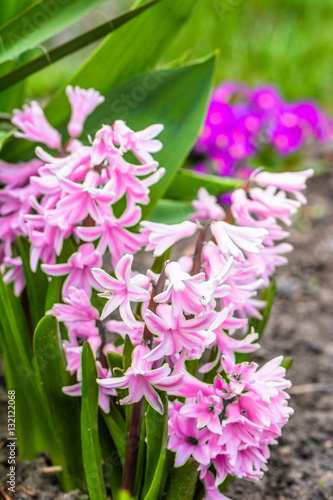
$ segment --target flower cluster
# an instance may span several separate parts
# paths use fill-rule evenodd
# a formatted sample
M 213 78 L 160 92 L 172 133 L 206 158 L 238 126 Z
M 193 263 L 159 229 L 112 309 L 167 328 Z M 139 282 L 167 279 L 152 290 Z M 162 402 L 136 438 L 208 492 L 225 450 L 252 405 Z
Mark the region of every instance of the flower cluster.
M 38 103 L 34 101 L 22 111 L 15 109 L 12 121 L 20 130 L 14 134 L 29 141 L 41 143 L 56 151 L 54 155 L 38 146 L 36 150 L 37 159 L 14 165 L 0 162 L 0 181 L 5 185 L 0 194 L 0 211 L 2 218 L 0 233 L 0 256 L 6 282 L 15 281 L 15 293 L 19 295 L 25 285 L 21 270 L 22 262 L 16 251 L 16 236 L 21 235 L 27 236 L 31 244 L 30 263 L 33 272 L 37 269 L 38 261 L 42 262 L 42 269 L 51 276 L 68 275 L 63 291 L 64 297 L 68 296 L 71 286 L 84 290 L 89 297 L 92 288 L 99 288 L 90 270 L 94 266 L 100 266 L 106 249 L 110 249 L 114 267 L 124 253 L 135 253 L 144 241 L 144 236 L 128 231 L 141 220 L 141 205 L 149 204 L 149 186 L 157 182 L 165 172 L 151 156 L 163 147 L 159 140 L 154 139 L 163 129 L 163 125 L 154 125 L 135 133 L 122 121 L 116 121 L 112 126 L 102 125 L 88 145 L 79 140 L 87 117 L 104 99 L 96 90 L 67 86 L 67 94 L 72 111 L 67 130 L 70 137 L 63 146 L 61 135 L 50 125 Z M 61 254 L 64 240 L 72 236 L 78 244 L 84 242 L 65 264 L 56 264 L 56 257 Z M 126 198 L 126 206 L 122 213 L 113 208 L 121 198 Z M 99 240 L 96 249 L 91 242 Z
M 166 261 L 161 274 L 149 270 L 144 274 L 132 272 L 133 255 L 124 254 L 116 265 L 114 275 L 110 275 L 97 265 L 90 271 L 106 302 L 100 320 L 89 304 L 87 294 L 82 290 L 71 288 L 65 304 L 54 306 L 52 313 L 67 324 L 70 339 L 64 343 L 69 370 L 77 375 L 77 385 L 63 389 L 70 395 L 80 394 L 82 340 L 88 340 L 94 351 L 99 372 L 100 405 L 107 412 L 109 395 L 119 395 L 121 404 L 135 403 L 145 398 L 157 412 L 164 412 L 159 390 L 174 397 L 169 402 L 169 448 L 176 453 L 176 466 L 182 466 L 190 456 L 195 460 L 206 488 L 206 500 L 223 498 L 218 486 L 230 475 L 256 480 L 263 474 L 269 454 L 269 445 L 274 444 L 292 410 L 287 406 L 288 396 L 285 391 L 290 385 L 281 366 L 282 357 L 276 358 L 259 369 L 255 363 L 237 362 L 238 353 L 250 353 L 258 349 L 258 334 L 248 328 L 249 317 L 260 318 L 264 303 L 257 295 L 267 285 L 276 267 L 286 262 L 283 254 L 291 250 L 291 245 L 279 241 L 287 235 L 279 223 L 290 224 L 290 219 L 305 200 L 302 190 L 312 171 L 276 174 L 256 170 L 240 190 L 233 191 L 231 207 L 227 213 L 202 187 L 193 205 L 194 212 L 190 220 L 174 225 L 159 224 L 146 221 L 141 223 L 146 249 L 158 257 L 180 240 L 196 235 L 197 241 L 193 254 L 181 256 L 178 260 Z M 132 364 L 124 371 L 111 372 L 102 359 L 109 352 L 123 354 L 125 336 L 133 343 Z M 197 360 L 199 372 L 189 373 L 189 360 Z M 121 319 L 112 316 L 117 311 Z
M 164 127 L 156 124 L 136 133 L 120 120 L 109 126 L 104 124 L 87 145 L 79 141 L 87 116 L 104 100 L 97 91 L 68 87 L 66 91 L 73 111 L 68 126 L 69 138 L 64 146 L 60 134 L 50 125 L 36 102 L 14 113 L 13 123 L 19 128 L 18 136 L 44 144 L 56 154 L 36 147 L 37 159 L 19 165 L 0 164 L 0 180 L 5 186 L 1 193 L 1 259 L 5 282 L 14 281 L 16 294 L 20 293 L 24 285 L 21 260 L 17 253 L 16 236 L 23 235 L 30 240 L 30 266 L 34 272 L 40 260 L 44 272 L 51 276 L 67 276 L 62 289 L 63 303 L 55 304 L 49 312 L 67 327 L 68 339 L 63 341 L 68 371 L 76 377 L 76 384 L 62 389 L 70 396 L 80 396 L 82 379 L 81 356 L 84 342 L 90 343 L 96 362 L 99 391 L 99 405 L 107 414 L 110 410 L 110 395 L 121 404 L 131 404 L 146 400 L 157 412 L 164 413 L 160 390 L 170 395 L 168 448 L 176 453 L 175 466 L 181 466 L 190 456 L 197 462 L 208 500 L 224 498 L 219 489 L 228 474 L 254 480 L 262 476 L 269 454 L 269 445 L 274 444 L 292 411 L 287 405 L 288 396 L 285 391 L 289 386 L 280 356 L 260 368 L 255 363 L 239 362 L 239 354 L 245 357 L 259 348 L 257 333 L 249 328 L 249 318 L 259 318 L 266 303 L 259 298 L 261 290 L 268 286 L 276 267 L 286 262 L 285 255 L 292 247 L 283 241 L 288 234 L 280 223 L 290 226 L 292 217 L 306 200 L 301 191 L 314 171 L 274 174 L 259 170 L 252 172 L 241 188 L 231 193 L 231 206 L 227 211 L 204 188 L 200 188 L 190 219 L 171 226 L 143 220 L 140 233 L 128 231 L 141 220 L 141 205 L 149 203 L 149 187 L 160 179 L 164 171 L 152 157 L 163 145 L 155 138 Z M 134 254 L 143 246 L 164 264 L 160 273 L 148 269 L 145 274 L 133 271 Z M 177 242 L 190 237 L 197 238 L 193 253 L 170 261 L 164 256 Z M 111 370 L 107 355 L 125 359 L 125 348 L 130 342 L 132 349 L 131 365 Z M 65 263 L 56 262 L 68 237 L 76 244 L 77 249 Z M 95 298 L 97 289 L 104 304 L 103 312 L 92 306 L 90 299 Z M 112 262 L 111 275 L 104 270 L 109 254 Z M 219 111 L 209 116 L 217 126 Z M 250 130 L 256 130 L 252 119 Z
M 218 174 L 232 176 L 236 175 L 248 177 L 249 169 L 245 162 L 246 158 L 256 155 L 265 144 L 272 145 L 281 155 L 289 154 L 299 149 L 308 138 L 313 138 L 322 143 L 330 142 L 333 137 L 333 121 L 326 116 L 311 102 L 285 103 L 273 87 L 264 87 L 253 89 L 232 84 L 225 84 L 216 90 L 213 95 L 204 127 L 203 132 L 196 145 L 195 152 L 204 155 L 215 163 Z M 207 168 L 204 162 L 198 164 L 196 169 L 205 173 Z

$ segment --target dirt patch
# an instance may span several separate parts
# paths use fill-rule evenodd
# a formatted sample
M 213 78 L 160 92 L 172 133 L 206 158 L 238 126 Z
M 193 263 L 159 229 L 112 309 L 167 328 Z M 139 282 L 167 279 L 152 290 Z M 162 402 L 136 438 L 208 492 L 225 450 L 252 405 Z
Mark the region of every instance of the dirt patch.
M 289 241 L 294 245 L 295 250 L 290 256 L 290 265 L 279 270 L 277 278 L 278 292 L 272 315 L 256 360 L 261 364 L 280 354 L 293 357 L 295 362 L 288 373 L 293 385 L 291 397 L 291 405 L 295 411 L 276 447 L 272 447 L 268 470 L 261 481 L 256 483 L 235 480 L 226 493 L 235 500 L 287 500 L 295 498 L 302 500 L 333 500 L 333 285 L 333 173 L 310 180 L 308 192 L 309 203 L 297 220 Z M 31 463 L 19 463 L 17 474 L 17 495 L 12 497 L 16 499 L 67 500 L 86 498 L 74 493 L 69 495 L 61 494 L 55 477 L 42 475 L 39 470 L 47 464 L 47 459 L 43 455 Z M 4 446 L 0 451 L 0 477 L 4 485 L 7 478 L 6 455 Z M 5 393 L 3 389 L 0 395 L 1 412 L 5 420 L 6 414 Z M 5 435 L 6 421 L 4 421 L 1 435 Z M 37 496 L 32 496 L 24 490 L 22 486 Z

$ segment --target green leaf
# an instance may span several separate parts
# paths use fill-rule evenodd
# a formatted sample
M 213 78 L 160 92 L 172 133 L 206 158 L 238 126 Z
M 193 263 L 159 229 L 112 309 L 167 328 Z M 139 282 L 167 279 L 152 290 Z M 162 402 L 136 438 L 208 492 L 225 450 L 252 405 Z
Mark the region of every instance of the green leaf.
M 0 130 L 0 152 L 4 146 L 9 139 L 13 136 L 14 129 L 9 131 L 5 130 Z
M 288 371 L 293 363 L 293 358 L 288 357 L 284 357 L 284 358 L 281 363 L 281 366 L 287 370 L 285 371 Z
M 235 178 L 224 177 L 216 175 L 201 174 L 184 169 L 180 169 L 166 193 L 166 198 L 186 200 L 192 200 L 196 198 L 199 188 L 203 187 L 212 195 L 218 195 L 242 186 L 242 182 Z
M 173 468 L 171 473 L 167 481 L 167 489 L 165 499 L 168 500 L 192 500 L 193 498 L 196 484 L 198 473 L 197 469 L 198 465 L 194 460 L 190 459 L 181 467 Z
M 262 319 L 251 319 L 249 323 L 249 330 L 254 327 L 254 331 L 259 334 L 258 343 L 261 338 L 263 334 L 270 316 L 276 293 L 276 283 L 274 280 L 270 283 L 269 287 L 264 290 L 259 300 L 265 301 L 266 305 L 264 309 L 261 314 L 262 314 Z
M 113 88 L 141 73 L 154 68 L 164 51 L 184 26 L 190 18 L 198 0 L 183 0 L 179 3 L 172 0 L 162 0 L 162 1 L 109 36 L 105 40 L 88 60 L 71 79 L 67 84 L 78 85 L 86 89 L 93 87 L 103 94 L 107 93 Z M 54 126 L 64 123 L 69 116 L 69 108 L 64 86 L 53 97 L 46 107 L 46 113 Z M 150 84 L 154 84 L 154 76 Z
M 253 329 L 259 336 L 256 342 L 259 342 L 263 334 L 270 316 L 275 297 L 276 291 L 276 282 L 272 281 L 269 286 L 269 287 L 264 290 L 260 298 L 262 300 L 266 302 L 266 306 L 262 312 L 262 319 L 252 318 L 249 322 L 249 326 L 248 330 L 249 332 Z M 240 363 L 247 360 L 251 353 L 236 353 L 236 362 Z
M 40 375 L 38 370 L 31 358 L 31 351 L 27 352 L 26 341 L 21 337 L 27 335 L 27 331 L 20 331 L 19 321 L 16 316 L 13 304 L 14 297 L 10 297 L 11 289 L 4 284 L 0 274 L 0 319 L 3 335 L 4 356 L 7 374 L 10 382 L 18 394 L 18 409 L 20 404 L 21 409 L 17 416 L 17 421 L 22 420 L 17 425 L 18 432 L 22 432 L 21 439 L 23 444 L 18 444 L 26 451 L 24 424 L 26 419 L 27 429 L 30 427 L 30 432 L 36 437 L 32 440 L 30 435 L 26 437 L 29 444 L 33 440 L 33 447 L 27 458 L 32 458 L 36 451 L 49 451 L 53 458 L 57 458 L 57 451 L 53 444 L 54 438 L 52 426 L 50 422 L 50 414 L 41 393 L 40 386 Z
M 172 182 L 175 174 L 187 156 L 198 134 L 207 104 L 214 71 L 215 57 L 210 57 L 203 61 L 186 67 L 169 70 L 156 71 L 138 76 L 113 90 L 106 95 L 105 102 L 97 108 L 93 115 L 89 117 L 86 123 L 86 131 L 92 136 L 104 123 L 111 123 L 118 119 L 126 120 L 129 127 L 135 130 L 140 130 L 152 124 L 162 123 L 165 127 L 159 138 L 165 147 L 153 157 L 167 170 L 163 178 L 155 185 L 150 188 L 150 204 L 143 207 L 142 217 L 146 218 Z
M 71 54 L 96 41 L 117 29 L 127 22 L 141 13 L 160 0 L 153 0 L 136 9 L 127 12 L 71 40 L 48 51 L 47 54 L 44 54 L 11 71 L 0 78 L 0 91 L 4 90 L 34 73 L 39 71 L 44 68 L 49 66 L 64 57 Z
M 111 437 L 116 447 L 122 465 L 124 465 L 126 452 L 126 424 L 122 417 L 118 411 L 114 403 L 110 400 L 110 412 L 108 415 L 101 410 L 102 415 Z
M 167 453 L 168 425 L 168 399 L 166 393 L 161 393 L 160 396 L 163 403 L 164 410 L 164 414 L 162 415 L 154 410 L 151 406 L 148 406 L 146 417 L 147 456 L 146 461 L 146 472 L 142 495 L 143 500 L 157 500 L 160 494 Z
M 29 250 L 30 246 L 27 240 L 22 237 L 18 237 L 18 245 L 21 258 L 22 258 L 27 287 L 30 309 L 33 326 L 35 328 L 40 319 L 44 316 L 45 312 L 44 304 L 48 286 L 48 280 L 46 274 L 38 267 L 35 273 L 30 269 Z
M 98 426 L 98 385 L 96 381 L 97 373 L 95 361 L 93 353 L 89 345 L 84 343 L 82 353 L 82 392 L 81 415 L 81 438 L 82 444 L 83 460 L 90 500 L 106 500 L 106 493 L 101 462 L 101 453 L 99 441 Z
M 80 436 L 80 419 L 79 408 L 77 399 L 64 394 L 62 388 L 70 384 L 71 377 L 66 371 L 62 352 L 60 348 L 57 324 L 57 320 L 50 316 L 45 316 L 38 324 L 34 336 L 34 349 L 37 365 L 41 375 L 42 387 L 51 415 L 56 443 L 61 459 L 62 472 L 60 479 L 66 491 L 82 487 L 85 483 Z
M 106 357 L 111 370 L 113 373 L 114 368 L 120 368 L 122 371 L 123 367 L 123 359 L 121 355 L 117 352 L 113 351 L 109 351 L 111 352 L 107 352 Z
M 156 257 L 151 268 L 151 270 L 155 273 L 160 274 L 162 271 L 164 267 L 166 261 L 169 260 L 171 254 L 172 248 L 173 247 L 169 247 L 161 256 Z M 160 200 L 160 202 L 164 201 L 165 200 Z
M 133 344 L 128 335 L 126 335 L 125 338 L 124 346 L 123 351 L 123 368 L 125 372 L 131 365 L 132 361 L 132 353 L 134 348 Z
M 105 467 L 113 499 L 118 499 L 121 488 L 122 478 L 123 472 L 121 460 L 118 451 L 105 423 L 101 413 L 99 413 L 99 431 L 102 457 Z
M 48 0 L 42 0 L 35 3 L 9 21 L 0 28 L 0 40 L 1 44 L 0 59 L 0 63 L 8 60 L 17 58 L 20 54 L 38 45 L 77 21 L 95 7 L 105 0 L 71 0 L 52 2 Z
M 193 213 L 193 209 L 190 202 L 185 202 L 174 200 L 164 199 L 160 199 L 151 213 L 149 214 L 148 219 L 149 221 L 168 224 L 176 224 L 184 221 L 188 219 L 189 215 Z

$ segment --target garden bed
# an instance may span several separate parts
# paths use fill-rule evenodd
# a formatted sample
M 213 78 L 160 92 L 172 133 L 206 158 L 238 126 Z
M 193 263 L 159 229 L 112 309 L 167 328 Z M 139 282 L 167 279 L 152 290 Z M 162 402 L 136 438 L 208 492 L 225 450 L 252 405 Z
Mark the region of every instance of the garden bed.
M 235 499 L 268 500 L 285 500 L 295 498 L 302 500 L 331 500 L 333 496 L 333 358 L 333 202 L 333 173 L 309 180 L 308 186 L 308 204 L 292 230 L 290 241 L 296 250 L 289 255 L 290 265 L 279 270 L 277 280 L 277 299 L 257 359 L 262 363 L 280 354 L 293 357 L 295 362 L 288 373 L 293 384 L 291 405 L 296 412 L 285 428 L 278 447 L 272 448 L 268 471 L 261 482 L 254 483 L 235 480 L 226 493 Z M 11 499 L 69 500 L 85 497 L 61 494 L 55 476 L 42 474 L 40 469 L 49 465 L 45 457 L 39 457 L 35 462 L 18 464 L 17 475 L 17 492 Z M 6 436 L 6 392 L 1 389 L 1 420 L 0 479 L 4 485 L 7 478 L 7 454 L 4 440 Z

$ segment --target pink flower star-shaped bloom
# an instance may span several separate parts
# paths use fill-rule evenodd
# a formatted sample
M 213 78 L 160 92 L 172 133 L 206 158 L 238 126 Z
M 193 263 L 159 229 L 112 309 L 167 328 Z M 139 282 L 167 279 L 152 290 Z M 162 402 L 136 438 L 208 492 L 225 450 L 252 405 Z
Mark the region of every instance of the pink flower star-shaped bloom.
M 57 205 L 56 209 L 49 212 L 47 219 L 50 224 L 59 226 L 61 228 L 67 227 L 68 223 L 73 224 L 77 223 L 85 219 L 88 214 L 95 220 L 99 220 L 98 205 L 108 205 L 112 202 L 114 193 L 109 189 L 110 185 L 107 183 L 100 189 L 96 187 L 100 180 L 98 173 L 94 171 L 90 171 L 86 176 L 84 183 L 80 184 L 73 182 L 68 179 L 59 179 L 59 183 L 63 190 L 66 194 Z
M 256 183 L 262 186 L 274 186 L 295 195 L 296 199 L 302 203 L 306 203 L 306 199 L 300 191 L 306 188 L 306 180 L 310 177 L 312 177 L 314 173 L 313 169 L 309 169 L 301 172 L 293 172 L 273 173 L 262 170 L 260 171 L 255 171 L 252 176 Z
M 86 292 L 82 289 L 80 290 L 70 286 L 68 297 L 64 297 L 65 304 L 54 304 L 52 310 L 47 312 L 56 316 L 59 321 L 66 323 L 71 333 L 85 339 L 93 335 L 98 335 L 98 331 L 95 326 L 95 320 L 100 316 L 97 310 L 91 306 Z
M 159 294 L 154 299 L 156 303 L 164 303 L 172 301 L 173 307 L 173 314 L 175 317 L 180 315 L 184 311 L 190 314 L 198 314 L 203 312 L 205 308 L 202 303 L 202 294 L 198 286 L 203 283 L 205 276 L 203 272 L 193 276 L 183 271 L 181 265 L 177 262 L 170 262 L 165 267 L 165 273 L 168 279 L 168 284 L 166 290 Z
M 113 266 L 115 267 L 122 256 L 126 253 L 134 254 L 139 249 L 143 242 L 143 236 L 127 231 L 124 227 L 131 227 L 137 224 L 141 217 L 141 210 L 139 206 L 128 206 L 126 210 L 119 219 L 115 218 L 111 207 L 99 207 L 99 218 L 96 226 L 90 227 L 80 227 L 76 228 L 76 233 L 78 237 L 84 241 L 92 241 L 101 238 L 97 247 L 102 256 L 108 247 L 112 255 Z
M 70 120 L 67 127 L 69 135 L 72 137 L 76 137 L 82 135 L 84 123 L 86 119 L 98 105 L 104 102 L 105 98 L 97 91 L 92 88 L 86 90 L 77 86 L 73 87 L 70 85 L 66 87 L 66 93 L 71 106 L 72 111 Z
M 207 428 L 203 429 L 198 429 L 196 419 L 182 416 L 175 412 L 170 423 L 169 439 L 168 448 L 176 452 L 176 457 L 175 466 L 179 467 L 185 463 L 191 455 L 197 462 L 203 465 L 208 465 L 210 462 L 209 446 L 207 442 L 212 433 Z
M 193 201 L 192 202 L 192 208 L 197 211 L 191 217 L 192 221 L 199 220 L 224 220 L 225 216 L 225 213 L 221 206 L 217 202 L 216 197 L 209 194 L 206 189 L 202 187 L 198 192 L 198 199 Z
M 109 162 L 114 158 L 121 156 L 121 151 L 114 145 L 113 140 L 113 131 L 111 126 L 107 125 L 103 125 L 101 129 L 96 133 L 92 146 L 91 161 L 93 165 L 100 165 L 106 158 Z
M 165 363 L 162 367 L 152 370 L 151 368 L 153 363 L 143 359 L 149 350 L 146 346 L 140 345 L 135 348 L 132 354 L 132 364 L 123 377 L 115 377 L 101 380 L 97 380 L 98 384 L 107 388 L 129 388 L 129 394 L 125 399 L 121 400 L 122 404 L 134 403 L 139 401 L 144 397 L 153 408 L 163 415 L 163 406 L 160 398 L 153 387 L 161 390 L 176 389 L 181 387 L 183 383 L 183 375 L 179 373 L 170 375 L 171 371 L 169 365 Z
M 205 488 L 205 495 L 204 500 L 232 500 L 228 497 L 227 497 L 219 491 L 217 482 L 215 480 L 211 472 L 207 471 L 204 475 L 200 477 L 204 484 Z
M 215 314 L 213 311 L 193 319 L 186 320 L 183 314 L 179 315 L 178 317 L 174 317 L 171 306 L 163 304 L 157 308 L 158 316 L 148 309 L 145 314 L 145 320 L 149 330 L 155 335 L 161 337 L 161 341 L 158 346 L 146 355 L 146 359 L 150 361 L 155 361 L 161 359 L 165 356 L 173 355 L 179 352 L 183 349 L 190 351 L 195 350 L 200 355 L 205 348 L 213 343 L 215 339 L 215 334 L 209 330 L 209 329 L 215 318 Z
M 15 296 L 19 297 L 24 288 L 26 283 L 25 276 L 23 272 L 23 265 L 21 257 L 12 258 L 6 255 L 3 259 L 3 266 L 10 266 L 10 268 L 3 276 L 3 280 L 5 284 L 14 283 L 14 292 Z
M 18 187 L 23 185 L 29 180 L 31 176 L 37 174 L 38 170 L 43 164 L 40 160 L 35 159 L 28 162 L 23 163 L 11 164 L 0 160 L 0 181 L 5 184 L 7 184 L 7 187 Z
M 71 256 L 67 264 L 53 264 L 55 265 L 42 264 L 42 268 L 45 273 L 54 276 L 60 276 L 68 274 L 63 287 L 63 297 L 68 297 L 71 286 L 85 291 L 89 298 L 91 295 L 91 287 L 99 290 L 101 289 L 98 283 L 92 273 L 91 268 L 95 266 L 100 266 L 102 261 L 99 251 L 95 250 L 93 245 L 91 243 L 80 246 L 78 251 Z
M 132 131 L 123 120 L 116 120 L 113 128 L 114 132 L 114 143 L 119 145 L 123 151 L 127 151 L 131 150 L 142 162 L 150 162 L 153 160 L 151 153 L 159 152 L 162 148 L 162 143 L 154 138 L 163 131 L 164 127 L 162 124 L 154 124 L 141 131 L 137 132 Z
M 112 277 L 103 270 L 96 268 L 92 268 L 92 273 L 95 279 L 105 291 L 100 296 L 109 299 L 103 310 L 101 317 L 103 319 L 110 315 L 118 306 L 120 314 L 127 327 L 136 326 L 137 324 L 130 306 L 130 301 L 139 302 L 143 302 L 148 300 L 150 295 L 148 291 L 149 281 L 147 277 L 141 274 L 131 277 L 131 268 L 133 260 L 133 255 L 125 254 L 119 261 L 115 269 L 115 274 L 116 278 Z
M 218 434 L 222 434 L 222 427 L 219 418 L 222 408 L 221 398 L 215 395 L 205 396 L 199 390 L 197 397 L 197 402 L 193 403 L 188 403 L 183 406 L 180 410 L 180 414 L 188 417 L 197 419 L 197 424 L 198 428 L 207 427 L 210 431 Z
M 13 114 L 12 123 L 24 132 L 14 132 L 14 136 L 34 142 L 40 142 L 44 143 L 49 147 L 53 149 L 59 148 L 61 145 L 61 137 L 57 130 L 52 127 L 47 120 L 41 107 L 36 101 L 31 101 L 30 106 L 26 105 L 23 106 L 23 111 L 16 109 L 13 110 Z
M 154 250 L 153 256 L 160 256 L 169 248 L 181 239 L 192 236 L 196 231 L 198 227 L 197 224 L 190 221 L 185 221 L 179 224 L 174 224 L 170 225 L 166 224 L 143 221 L 140 225 L 144 228 L 142 232 L 147 239 L 147 251 Z
M 262 244 L 263 240 L 269 233 L 265 228 L 241 227 L 235 226 L 223 221 L 212 222 L 211 231 L 219 246 L 221 251 L 224 255 L 230 255 L 236 257 L 243 257 L 243 251 L 256 254 L 260 253 L 260 247 Z

